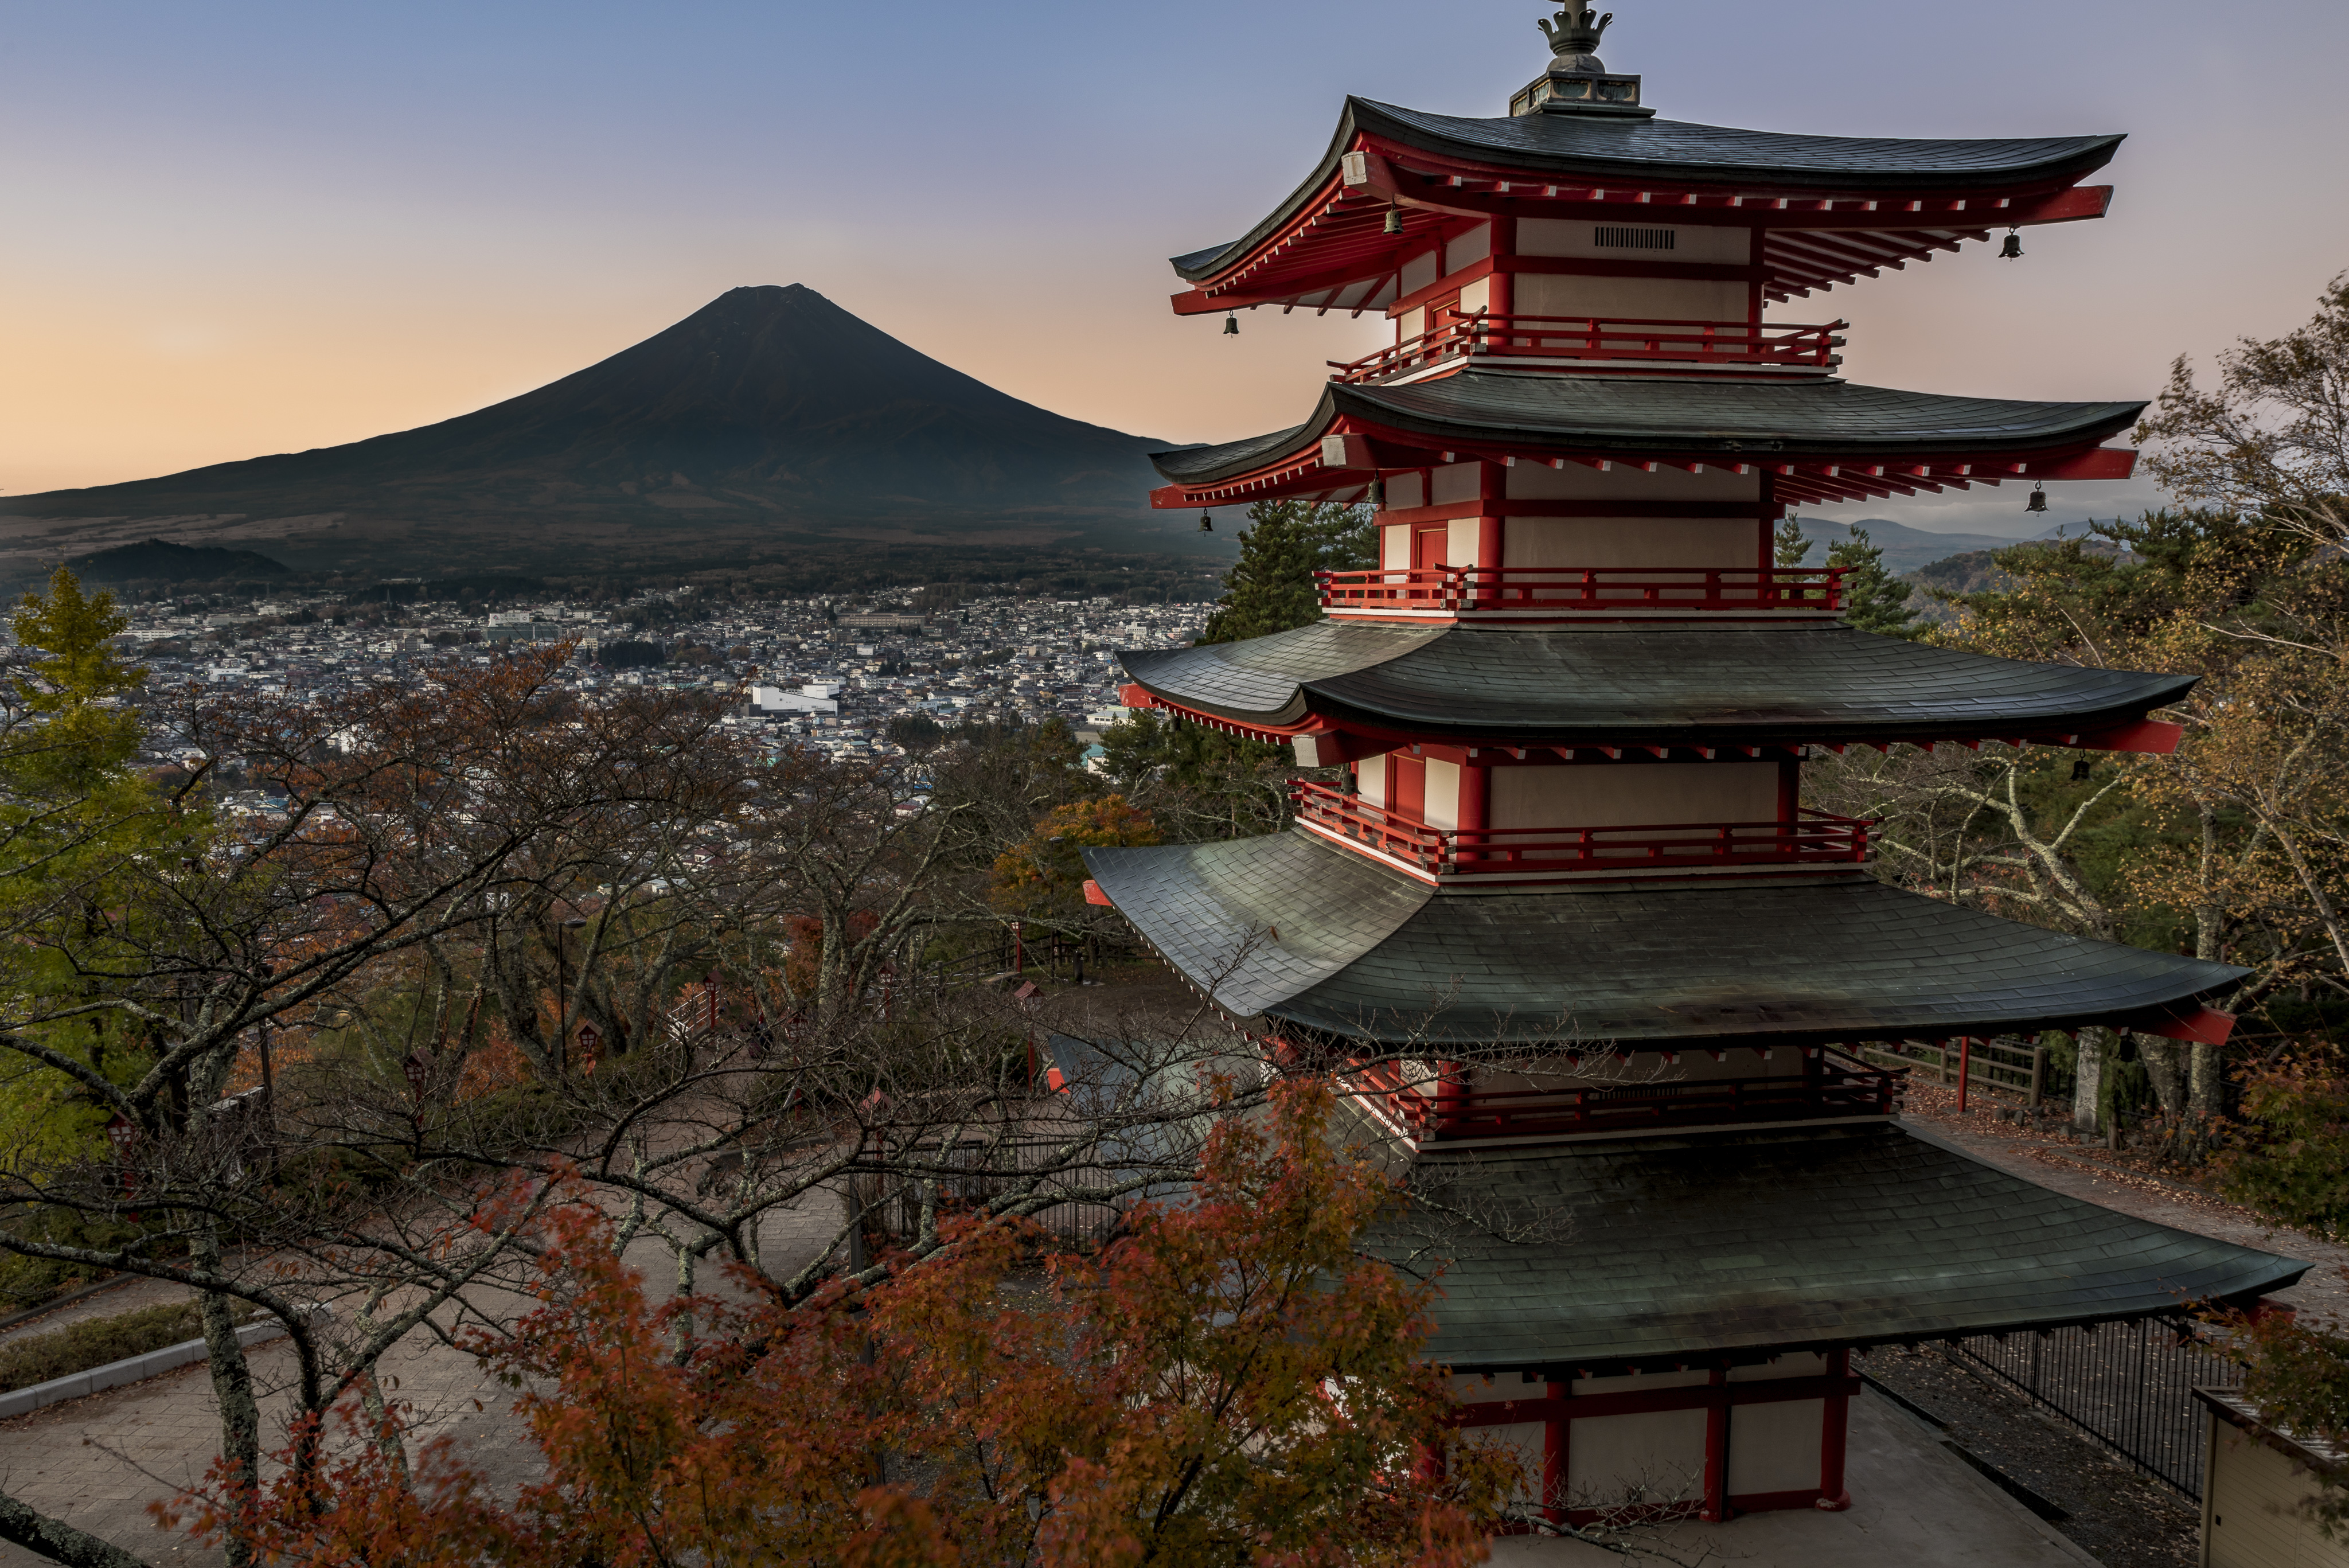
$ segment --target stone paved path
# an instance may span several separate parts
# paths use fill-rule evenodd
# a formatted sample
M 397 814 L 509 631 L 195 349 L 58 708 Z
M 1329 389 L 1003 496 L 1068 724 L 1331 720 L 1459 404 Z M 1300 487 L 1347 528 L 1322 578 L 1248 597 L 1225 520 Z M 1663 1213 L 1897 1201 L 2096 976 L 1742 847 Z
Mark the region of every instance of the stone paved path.
M 201 1365 L 0 1423 L 0 1491 L 158 1563 L 209 1566 L 219 1559 L 156 1527 L 146 1510 L 199 1479 L 218 1448 L 217 1407 L 206 1369 Z M 417 1441 L 445 1435 L 454 1438 L 459 1455 L 498 1486 L 517 1485 L 535 1473 L 534 1451 L 521 1423 L 510 1413 L 513 1395 L 466 1355 L 418 1334 L 396 1348 L 382 1364 L 388 1393 L 412 1404 Z M 830 1241 L 838 1199 L 820 1193 L 812 1201 L 772 1216 L 761 1232 L 761 1254 L 771 1272 L 801 1267 Z M 294 1372 L 291 1349 L 282 1342 L 257 1345 L 248 1354 L 275 1442 L 292 1402 L 285 1395 Z M 53 1316 L 97 1315 L 175 1297 L 173 1288 L 142 1282 L 63 1309 Z M 657 1242 L 639 1242 L 627 1256 L 647 1276 L 648 1295 L 662 1300 L 674 1283 L 673 1263 Z M 47 1560 L 0 1542 L 0 1568 L 36 1568 Z M 47 1318 L 23 1324 L 20 1333 L 57 1326 Z

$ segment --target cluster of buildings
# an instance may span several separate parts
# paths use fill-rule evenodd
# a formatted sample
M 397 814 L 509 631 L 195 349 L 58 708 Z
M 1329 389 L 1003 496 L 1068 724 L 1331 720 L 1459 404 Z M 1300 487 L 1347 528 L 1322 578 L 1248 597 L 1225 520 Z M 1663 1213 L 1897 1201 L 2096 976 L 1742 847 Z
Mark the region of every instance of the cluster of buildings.
M 1197 635 L 1208 607 L 985 597 L 926 613 L 915 589 L 869 605 L 826 598 L 700 602 L 690 588 L 614 607 L 583 607 L 559 599 L 513 602 L 487 612 L 429 599 L 364 603 L 341 595 L 226 602 L 214 597 L 134 605 L 125 639 L 159 690 L 194 683 L 295 697 L 321 696 L 453 660 L 484 665 L 522 645 L 570 642 L 574 648 L 560 678 L 582 692 L 648 688 L 710 691 L 738 703 L 729 723 L 844 756 L 890 750 L 891 722 L 920 713 L 942 725 L 1061 720 L 1081 732 L 1095 732 L 1121 717 L 1113 649 L 1184 646 Z

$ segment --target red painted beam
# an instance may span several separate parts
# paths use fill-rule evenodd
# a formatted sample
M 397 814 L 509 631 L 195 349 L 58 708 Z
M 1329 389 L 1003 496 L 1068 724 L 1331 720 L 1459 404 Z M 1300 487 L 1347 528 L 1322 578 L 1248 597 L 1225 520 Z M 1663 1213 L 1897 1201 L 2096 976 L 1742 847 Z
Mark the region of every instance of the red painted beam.
M 2069 743 L 2079 749 L 2157 754 L 2172 754 L 2185 733 L 2181 725 L 2149 720 L 2143 720 L 2099 732 L 2080 734 Z
M 2149 1026 L 2140 1025 L 2139 1032 L 2170 1039 L 2219 1045 L 2226 1042 L 2236 1022 L 2235 1016 L 2206 1006 L 2198 1006 L 2192 1011 Z
M 2083 480 L 2111 480 L 2131 478 L 2139 453 L 2132 449 L 2096 448 L 2064 458 L 2044 461 L 2033 460 L 2025 464 L 2027 476 L 2033 479 Z

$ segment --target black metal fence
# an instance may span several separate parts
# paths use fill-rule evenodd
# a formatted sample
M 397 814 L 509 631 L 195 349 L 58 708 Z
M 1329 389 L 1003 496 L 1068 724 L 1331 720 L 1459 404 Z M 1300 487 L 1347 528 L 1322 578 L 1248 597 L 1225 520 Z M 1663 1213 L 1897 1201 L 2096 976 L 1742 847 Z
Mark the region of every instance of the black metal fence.
M 971 1210 L 994 1200 L 1040 1169 L 1055 1168 L 1042 1187 L 1047 1194 L 1116 1185 L 1126 1174 L 1092 1160 L 1072 1168 L 1058 1168 L 1062 1146 L 1045 1140 L 964 1143 L 936 1149 L 907 1151 L 913 1158 L 935 1161 L 943 1170 L 930 1181 L 854 1178 L 854 1199 L 874 1240 L 905 1242 L 920 1234 L 926 1204 L 940 1214 Z M 1133 1197 L 1123 1195 L 1106 1201 L 1071 1197 L 1050 1204 L 1031 1215 L 1032 1221 L 1071 1248 L 1095 1249 L 1113 1238 Z
M 2023 1393 L 2035 1404 L 2069 1422 L 2143 1471 L 2195 1501 L 2201 1497 L 2205 1414 L 2189 1391 L 2196 1385 L 2230 1386 L 2240 1381 L 2240 1368 L 2225 1346 L 2204 1338 L 2195 1325 L 2169 1319 L 1969 1337 L 1957 1343 L 1958 1355 Z

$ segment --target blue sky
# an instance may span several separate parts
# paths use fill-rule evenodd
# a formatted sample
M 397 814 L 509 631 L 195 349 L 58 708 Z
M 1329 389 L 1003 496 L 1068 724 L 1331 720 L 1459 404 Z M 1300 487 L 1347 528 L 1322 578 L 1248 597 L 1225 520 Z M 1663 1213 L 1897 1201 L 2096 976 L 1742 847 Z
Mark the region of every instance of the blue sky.
M 1256 313 L 1237 340 L 1168 312 L 1166 256 L 1237 234 L 1310 168 L 1348 92 L 1445 112 L 1494 115 L 1546 59 L 1535 4 L 1226 3 L 1185 6 L 426 4 L 1 4 L 0 486 L 13 492 L 112 481 L 419 425 L 509 396 L 626 347 L 740 284 L 802 282 L 943 360 L 1057 411 L 1167 440 L 1226 440 L 1294 422 L 1309 410 L 1328 359 L 1363 351 L 1374 325 Z M 2127 130 L 2111 219 L 2027 234 L 2025 260 L 2002 263 L 1986 247 L 1794 305 L 1785 319 L 1852 319 L 1847 375 L 1863 381 L 2001 396 L 2149 397 L 2171 358 L 2290 328 L 2349 258 L 2345 12 L 2311 0 L 2258 0 L 2229 9 L 2105 2 L 1953 6 L 1623 0 L 1603 52 L 1669 117 L 1802 131 L 1940 137 Z M 1848 509 L 1943 528 L 2020 529 L 2021 497 L 2008 492 Z M 2158 498 L 2137 483 L 2064 488 L 2054 517 L 2132 509 Z

